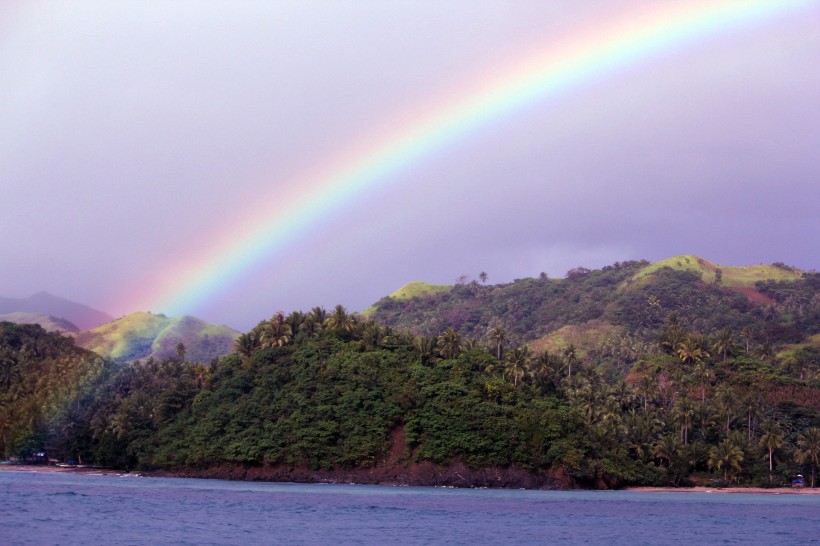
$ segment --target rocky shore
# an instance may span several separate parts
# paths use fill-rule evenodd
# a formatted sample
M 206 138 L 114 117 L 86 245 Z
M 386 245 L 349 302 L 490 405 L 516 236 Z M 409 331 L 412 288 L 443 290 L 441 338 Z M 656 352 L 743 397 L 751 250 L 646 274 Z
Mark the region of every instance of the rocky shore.
M 435 465 L 431 463 L 421 463 L 402 467 L 383 467 L 350 469 L 316 470 L 303 467 L 269 466 L 250 466 L 228 465 L 198 469 L 194 468 L 183 468 L 152 470 L 142 470 L 135 472 L 76 466 L 34 465 L 8 465 L 0 467 L 4 471 L 59 472 L 118 475 L 125 474 L 135 474 L 158 477 L 182 477 L 246 481 L 383 485 L 400 486 L 432 486 L 490 488 L 564 490 L 578 487 L 564 470 L 535 476 L 517 467 L 472 470 L 462 464 L 455 464 L 445 467 Z
M 563 470 L 533 475 L 518 467 L 471 469 L 464 464 L 456 463 L 445 467 L 427 463 L 419 463 L 406 466 L 383 466 L 370 468 L 338 469 L 330 470 L 280 466 L 242 466 L 230 465 L 200 469 L 185 468 L 148 471 L 145 475 L 173 477 L 186 477 L 254 481 L 272 481 L 306 483 L 362 484 L 404 486 L 432 486 L 489 488 L 564 490 L 578 488 L 571 477 Z

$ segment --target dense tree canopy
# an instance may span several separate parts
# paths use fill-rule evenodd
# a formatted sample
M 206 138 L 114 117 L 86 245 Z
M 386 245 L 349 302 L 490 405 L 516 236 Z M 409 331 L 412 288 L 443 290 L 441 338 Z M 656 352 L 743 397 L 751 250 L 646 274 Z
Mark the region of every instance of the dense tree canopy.
M 515 466 L 535 475 L 561 469 L 578 483 L 593 486 L 633 484 L 684 484 L 696 479 L 763 485 L 780 485 L 799 472 L 814 476 L 819 462 L 820 359 L 808 336 L 817 334 L 817 298 L 806 295 L 813 279 L 760 286 L 774 303 L 757 305 L 682 271 L 664 270 L 644 286 L 618 291 L 637 266 L 628 262 L 599 271 L 576 271 L 566 280 L 529 279 L 504 286 L 464 286 L 404 304 L 401 313 L 427 306 L 435 309 L 416 331 L 366 320 L 342 307 L 274 314 L 237 340 L 234 354 L 206 363 L 187 362 L 184 345 L 173 359 L 113 367 L 64 338 L 33 326 L 0 325 L 0 422 L 6 454 L 25 457 L 42 450 L 57 458 L 123 468 L 209 468 L 228 465 L 323 469 L 379 467 L 392 457 L 395 464 L 464 464 L 471 468 Z M 602 317 L 618 322 L 620 330 L 578 347 L 569 342 L 557 349 L 536 349 L 522 342 L 529 332 Z M 394 432 L 401 431 L 401 452 L 395 454 Z

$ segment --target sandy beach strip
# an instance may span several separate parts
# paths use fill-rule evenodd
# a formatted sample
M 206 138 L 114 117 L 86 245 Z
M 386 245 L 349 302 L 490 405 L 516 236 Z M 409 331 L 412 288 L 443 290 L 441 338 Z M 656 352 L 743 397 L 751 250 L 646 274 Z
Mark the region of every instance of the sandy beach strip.
M 0 471 L 32 472 L 37 473 L 73 473 L 78 474 L 117 475 L 130 474 L 127 472 L 110 469 L 85 466 L 81 466 L 33 465 L 15 465 L 0 465 Z
M 751 494 L 785 494 L 816 495 L 820 494 L 820 488 L 791 488 L 787 487 L 771 488 L 747 487 L 724 487 L 720 488 L 700 486 L 675 488 L 673 487 L 628 487 L 623 490 L 642 492 L 663 492 L 686 493 L 690 492 L 711 493 L 728 493 Z

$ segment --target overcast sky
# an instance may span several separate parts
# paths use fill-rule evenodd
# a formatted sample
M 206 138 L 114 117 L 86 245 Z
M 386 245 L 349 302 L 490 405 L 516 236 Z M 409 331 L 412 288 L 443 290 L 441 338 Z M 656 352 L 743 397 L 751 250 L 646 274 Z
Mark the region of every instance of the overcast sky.
M 362 138 L 399 124 L 430 101 L 478 81 L 519 58 L 656 3 L 629 0 L 265 2 L 89 2 L 2 2 L 0 24 L 0 296 L 25 297 L 42 289 L 119 316 L 152 305 L 129 298 L 181 257 L 196 253 L 264 200 L 290 189 L 298 177 Z M 486 271 L 492 284 L 547 273 L 558 278 L 574 265 L 594 268 L 627 259 L 657 260 L 689 252 L 728 266 L 782 261 L 809 270 L 820 265 L 820 3 L 809 1 L 804 9 L 710 37 L 525 108 L 476 131 L 391 176 L 389 184 L 322 218 L 293 247 L 270 250 L 267 257 L 185 312 L 244 330 L 275 312 L 341 304 L 358 311 L 411 280 L 445 283 Z

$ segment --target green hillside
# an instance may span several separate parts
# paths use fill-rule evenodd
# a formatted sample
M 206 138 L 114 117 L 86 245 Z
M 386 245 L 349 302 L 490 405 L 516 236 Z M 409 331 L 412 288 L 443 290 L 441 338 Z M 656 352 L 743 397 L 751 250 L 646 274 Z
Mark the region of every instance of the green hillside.
M 623 328 L 598 320 L 592 320 L 579 325 L 566 325 L 538 339 L 533 340 L 529 345 L 533 351 L 538 352 L 547 351 L 555 353 L 560 353 L 570 346 L 574 346 L 577 350 L 578 357 L 585 357 L 589 351 L 604 344 L 609 339 L 616 338 L 623 335 Z
M 405 300 L 423 296 L 445 292 L 451 290 L 453 285 L 435 285 L 419 281 L 415 281 L 409 283 L 392 293 L 389 297 L 398 300 Z
M 710 265 L 693 257 L 650 269 L 649 262 L 621 262 L 595 270 L 575 267 L 564 279 L 538 278 L 497 285 L 466 283 L 439 290 L 407 290 L 411 297 L 381 299 L 370 321 L 341 307 L 275 314 L 238 338 L 235 353 L 203 363 L 193 352 L 198 339 L 217 337 L 219 329 L 186 316 L 174 319 L 142 312 L 111 323 L 89 340 L 121 359 L 155 356 L 139 364 L 111 368 L 58 405 L 40 397 L 43 384 L 60 389 L 65 368 L 53 360 L 42 362 L 50 344 L 70 350 L 73 340 L 42 331 L 24 341 L 13 326 L 0 347 L 0 404 L 6 429 L 20 439 L 6 444 L 12 455 L 34 449 L 112 467 L 159 470 L 177 475 L 226 478 L 492 487 L 564 488 L 691 484 L 777 486 L 796 474 L 815 475 L 817 469 L 806 447 L 820 439 L 820 274 L 776 266 L 790 275 L 757 280 L 751 288 L 765 303 L 707 276 Z M 179 342 L 189 347 L 182 359 L 175 350 Z M 35 363 L 25 374 L 19 362 Z M 765 268 L 748 274 L 767 276 Z
M 802 272 L 798 269 L 779 264 L 768 265 L 732 266 L 719 265 L 699 257 L 691 255 L 681 255 L 656 262 L 649 265 L 633 276 L 635 280 L 652 275 L 660 269 L 666 267 L 676 270 L 689 271 L 702 275 L 704 281 L 715 282 L 717 271 L 721 270 L 722 284 L 729 288 L 754 288 L 757 282 L 770 280 L 777 281 L 795 281 L 801 278 Z
M 734 289 L 742 293 L 755 303 L 771 303 L 771 301 L 757 289 L 757 283 L 767 281 L 796 281 L 800 279 L 803 272 L 798 269 L 781 264 L 740 266 L 731 266 L 719 265 L 699 257 L 691 255 L 681 255 L 650 264 L 635 275 L 632 280 L 638 282 L 651 278 L 653 274 L 663 268 L 668 268 L 679 271 L 688 271 L 700 275 L 705 282 L 717 283 L 727 288 Z
M 49 450 L 53 445 L 52 440 L 64 430 L 69 430 L 79 408 L 89 400 L 88 396 L 100 379 L 113 371 L 113 367 L 97 355 L 74 345 L 73 338 L 47 331 L 38 324 L 18 324 L 0 321 L 0 445 L 2 458 L 7 460 L 12 453 L 20 457 L 32 457 L 34 453 Z M 70 448 L 70 442 L 63 446 Z
M 452 289 L 452 285 L 436 285 L 418 281 L 413 281 L 400 288 L 387 297 L 395 300 L 409 300 L 418 297 L 440 293 L 447 292 Z M 376 306 L 370 306 L 360 313 L 365 316 L 371 316 L 376 310 Z
M 123 362 L 147 358 L 164 359 L 178 356 L 177 346 L 181 343 L 185 346 L 187 359 L 199 362 L 208 362 L 213 358 L 227 354 L 233 350 L 233 343 L 240 333 L 229 328 L 208 323 L 190 316 L 170 317 L 144 312 L 138 312 L 81 333 L 77 337 L 77 344 L 110 359 Z
M 496 487 L 600 487 L 728 482 L 761 486 L 781 483 L 797 472 L 808 474 L 811 465 L 802 458 L 802 447 L 820 424 L 820 354 L 805 348 L 786 361 L 758 343 L 722 330 L 699 334 L 672 313 L 657 327 L 638 332 L 594 320 L 558 328 L 543 351 L 502 341 L 503 350 L 447 329 L 439 336 L 416 336 L 356 318 L 339 305 L 329 314 L 318 307 L 307 314 L 277 314 L 243 336 L 242 351 L 204 366 L 178 360 L 154 361 L 127 368 L 97 388 L 93 403 L 82 406 L 73 432 L 56 444 L 56 451 L 81 453 L 82 459 L 120 468 L 159 469 L 179 475 L 226 478 Z M 779 463 L 769 468 L 764 441 L 767 434 L 777 438 Z M 594 344 L 590 351 L 571 350 L 574 342 Z M 658 270 L 674 280 L 690 272 Z M 728 451 L 733 459 L 731 466 L 716 465 Z M 617 275 L 606 283 L 614 288 Z
M 618 329 L 625 338 L 646 341 L 646 332 L 661 327 L 668 314 L 674 311 L 686 326 L 705 334 L 729 327 L 737 332 L 750 327 L 758 341 L 773 344 L 795 343 L 818 332 L 815 297 L 818 274 L 802 272 L 784 265 L 720 266 L 696 256 L 679 256 L 651 264 L 645 261 L 621 262 L 597 270 L 575 269 L 562 279 L 542 278 L 519 279 L 512 283 L 486 286 L 475 283 L 445 287 L 435 291 L 402 291 L 410 295 L 404 298 L 386 297 L 373 305 L 367 316 L 378 322 L 419 335 L 438 335 L 449 327 L 464 335 L 487 342 L 491 327 L 503 326 L 512 344 L 529 343 L 539 349 L 573 343 L 585 352 L 615 336 L 610 330 Z M 792 313 L 795 308 L 801 310 L 799 319 Z M 765 316 L 760 310 L 765 306 L 770 317 Z M 719 270 L 719 283 L 714 281 Z

